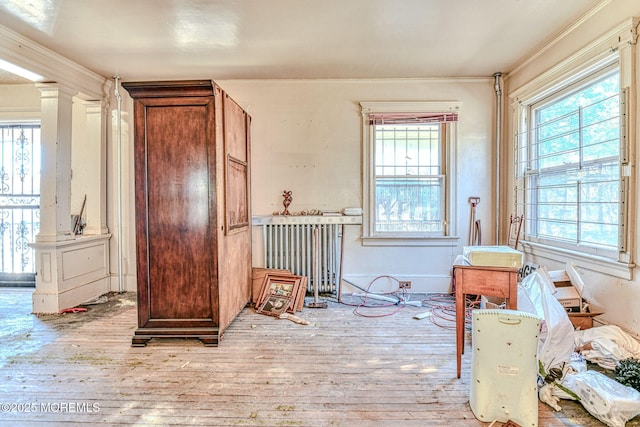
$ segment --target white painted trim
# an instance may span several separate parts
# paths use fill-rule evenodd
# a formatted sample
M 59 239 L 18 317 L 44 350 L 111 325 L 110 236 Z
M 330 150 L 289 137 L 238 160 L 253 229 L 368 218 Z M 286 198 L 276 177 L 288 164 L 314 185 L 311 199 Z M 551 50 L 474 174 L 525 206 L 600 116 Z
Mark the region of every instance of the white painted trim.
M 325 216 L 305 215 L 275 216 L 268 215 L 264 216 L 252 216 L 252 225 L 257 226 L 271 224 L 350 224 L 358 225 L 362 223 L 362 216 L 349 216 L 345 215 L 339 216 Z
M 20 114 L 31 113 L 35 113 L 39 114 L 40 113 L 40 109 L 39 108 L 29 107 L 0 107 L 0 114 L 8 114 L 15 113 Z
M 40 123 L 40 108 L 22 107 L 0 107 L 0 124 L 14 124 L 18 123 L 25 124 L 29 123 L 36 124 Z
M 373 177 L 373 138 L 368 118 L 369 113 L 422 113 L 461 112 L 463 102 L 456 101 L 361 101 L 360 105 L 361 109 L 362 139 L 361 143 L 363 172 L 363 191 L 362 242 L 363 246 L 451 246 L 450 242 L 443 244 L 446 239 L 459 239 L 451 236 L 456 233 L 455 221 L 456 215 L 456 166 L 457 126 L 450 126 L 443 144 L 443 156 L 445 175 L 445 189 L 446 197 L 444 209 L 444 230 L 445 236 L 437 235 L 429 236 L 416 233 L 405 236 L 394 236 L 389 233 L 374 234 L 374 217 L 370 214 L 375 210 L 372 193 Z M 428 242 L 433 239 L 433 244 Z
M 576 73 L 578 69 L 592 68 L 600 61 L 605 61 L 621 47 L 630 44 L 634 37 L 633 33 L 638 25 L 638 18 L 632 18 L 625 21 L 600 37 L 592 43 L 568 57 L 536 78 L 509 92 L 510 101 L 529 102 L 532 96 L 538 97 L 541 92 L 545 92 L 555 85 Z M 516 69 L 508 74 L 515 75 Z
M 94 241 L 107 241 L 111 238 L 111 234 L 103 234 L 101 235 L 81 235 L 71 239 L 62 241 L 52 242 L 37 242 L 29 243 L 29 246 L 35 249 L 50 249 L 63 247 L 68 246 L 75 246 L 84 244 L 88 244 Z
M 107 99 L 111 85 L 111 81 L 52 51 L 5 27 L 0 25 L 0 48 L 2 59 L 45 77 L 45 82 L 54 82 L 77 90 L 77 96 L 83 99 Z
M 438 113 L 450 111 L 455 112 L 459 112 L 462 106 L 462 102 L 454 101 L 410 101 L 406 102 L 402 101 L 398 102 L 383 101 L 381 102 L 360 102 L 361 110 L 363 115 L 376 112 L 385 113 Z
M 636 264 L 619 262 L 611 259 L 590 254 L 580 252 L 527 241 L 520 241 L 525 255 L 530 255 L 554 261 L 562 259 L 571 262 L 584 269 L 609 275 L 627 280 L 633 280 L 633 272 Z
M 281 82 L 291 84 L 301 83 L 306 85 L 312 82 L 316 82 L 320 83 L 329 82 L 336 84 L 352 84 L 357 83 L 367 85 L 374 83 L 378 83 L 382 81 L 387 82 L 416 82 L 444 84 L 451 84 L 474 83 L 485 84 L 494 82 L 494 77 L 481 76 L 471 77 L 415 77 L 381 78 L 308 78 L 304 79 L 284 78 L 254 79 L 229 79 L 215 80 L 223 87 L 225 82 L 245 82 L 249 80 L 264 82 Z

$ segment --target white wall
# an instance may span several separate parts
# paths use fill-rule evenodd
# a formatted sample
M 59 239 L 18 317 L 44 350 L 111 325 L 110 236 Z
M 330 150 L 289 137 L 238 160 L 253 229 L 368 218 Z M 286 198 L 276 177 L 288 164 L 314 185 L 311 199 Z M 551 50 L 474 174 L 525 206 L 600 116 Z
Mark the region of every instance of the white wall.
M 363 247 L 360 241 L 361 227 L 352 225 L 346 227 L 345 242 L 344 278 L 362 287 L 367 287 L 372 279 L 379 275 L 390 275 L 402 280 L 411 280 L 413 292 L 439 292 L 449 290 L 451 263 L 468 239 L 469 195 L 482 198 L 477 213 L 487 245 L 493 233 L 492 206 L 493 186 L 491 176 L 493 153 L 493 128 L 495 97 L 492 78 L 456 80 L 252 80 L 226 80 L 218 82 L 224 90 L 252 115 L 252 215 L 267 215 L 283 209 L 281 192 L 286 189 L 294 192 L 290 212 L 311 209 L 341 209 L 345 207 L 362 207 L 362 166 L 360 101 L 462 101 L 457 143 L 457 192 L 456 235 L 460 236 L 459 247 Z M 260 227 L 254 227 L 254 266 L 262 266 L 262 240 Z
M 0 85 L 0 121 L 6 122 L 20 120 L 40 120 L 40 91 L 32 84 L 19 85 Z
M 629 18 L 640 16 L 640 3 L 636 0 L 612 0 L 596 13 L 584 21 L 579 23 L 562 37 L 555 39 L 538 52 L 530 56 L 506 78 L 507 92 L 514 92 L 542 74 L 601 37 Z M 531 260 L 550 269 L 562 269 L 567 261 L 575 262 L 585 282 L 585 297 L 596 310 L 605 312 L 598 318 L 604 322 L 615 324 L 636 335 L 640 335 L 640 310 L 636 307 L 640 299 L 640 278 L 635 270 L 632 280 L 621 279 L 595 271 L 594 264 L 565 257 L 539 257 Z M 636 252 L 633 258 L 637 263 L 637 250 L 640 246 L 640 234 L 636 231 L 640 218 L 640 209 L 635 205 L 635 217 L 631 218 L 632 237 Z M 640 111 L 640 101 L 637 93 L 633 93 L 630 98 L 635 104 L 635 112 Z M 637 136 L 632 142 L 636 156 L 631 160 L 636 170 L 638 141 Z M 640 78 L 640 65 L 635 57 L 635 79 Z M 640 117 L 635 116 L 636 129 L 640 124 Z M 512 178 L 514 170 L 510 167 L 507 173 Z M 640 188 L 636 171 L 636 189 Z M 514 130 L 514 124 L 509 122 L 507 127 Z M 506 195 L 513 196 L 513 191 L 506 191 Z M 512 159 L 506 164 L 511 165 Z M 511 138 L 508 143 L 513 144 Z M 514 201 L 510 200 L 511 207 Z M 509 115 L 508 120 L 513 119 Z

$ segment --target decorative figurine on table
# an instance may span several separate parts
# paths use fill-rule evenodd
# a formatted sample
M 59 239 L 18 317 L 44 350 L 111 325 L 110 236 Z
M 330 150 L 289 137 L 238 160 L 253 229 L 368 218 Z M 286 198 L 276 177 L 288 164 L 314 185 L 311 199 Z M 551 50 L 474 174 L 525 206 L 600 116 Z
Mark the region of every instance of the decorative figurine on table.
M 288 209 L 288 208 L 292 201 L 292 191 L 284 190 L 282 194 L 284 201 L 283 199 L 284 210 L 281 214 L 286 216 L 291 215 Z

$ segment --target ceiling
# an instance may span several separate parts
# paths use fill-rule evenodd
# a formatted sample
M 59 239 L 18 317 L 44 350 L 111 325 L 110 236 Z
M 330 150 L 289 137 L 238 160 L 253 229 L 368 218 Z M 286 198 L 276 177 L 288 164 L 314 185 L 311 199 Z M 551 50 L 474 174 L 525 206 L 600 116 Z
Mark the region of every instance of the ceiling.
M 0 5 L 0 24 L 107 78 L 118 75 L 125 80 L 186 79 L 260 79 L 283 78 L 305 79 L 326 78 L 352 79 L 371 78 L 479 77 L 507 71 L 603 0 L 247 0 L 1 0 Z M 0 75 L 0 82 L 17 82 L 6 75 Z

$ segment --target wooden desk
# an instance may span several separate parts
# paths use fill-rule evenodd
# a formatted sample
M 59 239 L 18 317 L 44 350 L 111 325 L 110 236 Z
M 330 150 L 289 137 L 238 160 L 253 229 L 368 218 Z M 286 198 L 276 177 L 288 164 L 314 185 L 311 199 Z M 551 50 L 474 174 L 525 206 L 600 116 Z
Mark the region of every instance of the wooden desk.
M 453 273 L 456 298 L 456 338 L 457 378 L 460 378 L 461 370 L 461 357 L 464 351 L 465 323 L 465 295 L 469 294 L 491 296 L 505 298 L 507 309 L 517 309 L 517 294 L 518 268 L 489 267 L 465 265 L 457 260 L 453 267 Z

